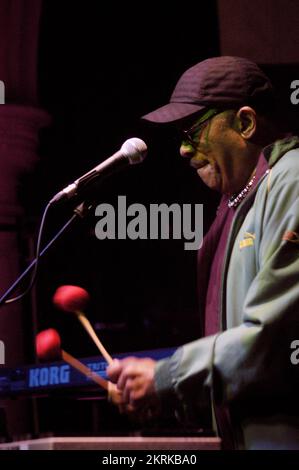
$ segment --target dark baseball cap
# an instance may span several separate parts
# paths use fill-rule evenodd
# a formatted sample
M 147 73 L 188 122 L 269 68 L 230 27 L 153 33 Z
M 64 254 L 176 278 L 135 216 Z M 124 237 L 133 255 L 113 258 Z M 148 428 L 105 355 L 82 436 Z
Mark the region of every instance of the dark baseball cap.
M 269 79 L 255 63 L 244 58 L 228 56 L 220 56 L 207 59 L 195 65 L 187 70 L 178 81 L 172 94 L 169 103 L 143 116 L 142 119 L 157 123 L 170 123 L 182 119 L 211 107 L 217 108 L 225 108 L 234 107 L 242 105 L 257 105 L 265 103 L 269 101 L 273 95 L 273 88 Z

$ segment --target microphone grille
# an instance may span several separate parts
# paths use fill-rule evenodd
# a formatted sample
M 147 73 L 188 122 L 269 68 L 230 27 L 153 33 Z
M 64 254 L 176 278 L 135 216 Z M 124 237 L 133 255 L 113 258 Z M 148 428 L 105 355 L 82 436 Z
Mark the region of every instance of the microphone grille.
M 140 163 L 143 161 L 147 154 L 147 146 L 144 141 L 140 139 L 135 137 L 136 138 L 131 138 L 125 141 L 121 147 L 121 151 L 126 158 L 128 159 L 130 164 L 135 164 Z

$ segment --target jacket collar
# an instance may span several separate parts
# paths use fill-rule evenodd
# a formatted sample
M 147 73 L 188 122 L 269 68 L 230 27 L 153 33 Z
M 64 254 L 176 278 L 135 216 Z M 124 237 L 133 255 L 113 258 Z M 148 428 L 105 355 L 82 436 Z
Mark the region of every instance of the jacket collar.
M 275 141 L 275 142 L 269 145 L 264 148 L 263 153 L 267 161 L 270 168 L 287 152 L 294 149 L 299 147 L 299 138 L 296 136 L 290 136 L 283 139 Z

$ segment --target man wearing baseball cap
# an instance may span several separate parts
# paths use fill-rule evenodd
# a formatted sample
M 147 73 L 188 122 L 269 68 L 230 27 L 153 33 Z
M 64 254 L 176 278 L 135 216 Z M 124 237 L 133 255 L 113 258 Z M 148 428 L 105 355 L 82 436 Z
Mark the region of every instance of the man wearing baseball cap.
M 244 58 L 224 56 L 207 59 L 188 69 L 180 78 L 173 92 L 169 103 L 142 117 L 149 122 L 176 125 L 182 136 L 180 154 L 188 159 L 206 185 L 223 194 L 216 218 L 205 238 L 199 253 L 199 296 L 204 328 L 203 337 L 179 348 L 170 358 L 159 361 L 129 358 L 115 362 L 107 370 L 109 376 L 122 391 L 125 402 L 137 411 L 154 405 L 163 413 L 171 411 L 179 415 L 182 420 L 200 423 L 201 415 L 211 408 L 214 424 L 226 447 L 253 449 L 299 449 L 299 416 L 297 402 L 299 378 L 293 349 L 299 336 L 299 141 L 295 136 L 283 137 L 279 123 L 275 94 L 270 81 L 257 65 Z

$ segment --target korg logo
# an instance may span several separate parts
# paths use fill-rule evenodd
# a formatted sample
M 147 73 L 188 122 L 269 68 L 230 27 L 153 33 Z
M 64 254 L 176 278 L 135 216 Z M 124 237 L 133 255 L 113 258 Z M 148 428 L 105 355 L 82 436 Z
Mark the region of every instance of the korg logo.
M 69 365 L 63 365 L 61 366 L 54 366 L 30 369 L 29 374 L 29 387 L 33 388 L 38 387 L 56 385 L 64 384 L 69 383 L 70 379 L 70 369 Z
M 3 341 L 0 341 L 0 365 L 4 365 L 5 363 L 5 346 Z
M 5 104 L 5 87 L 4 82 L 0 80 L 0 104 Z

